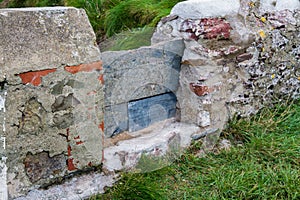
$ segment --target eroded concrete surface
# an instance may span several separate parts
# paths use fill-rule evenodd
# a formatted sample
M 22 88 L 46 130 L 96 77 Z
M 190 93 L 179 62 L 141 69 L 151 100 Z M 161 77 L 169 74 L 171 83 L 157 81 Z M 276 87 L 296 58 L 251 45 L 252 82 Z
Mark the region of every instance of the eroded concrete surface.
M 28 191 L 60 181 L 64 177 L 74 172 L 100 165 L 102 158 L 103 112 L 103 85 L 102 81 L 103 73 L 99 50 L 96 45 L 94 33 L 83 10 L 72 8 L 40 8 L 6 9 L 0 10 L 1 31 L 0 38 L 1 96 L 0 104 L 1 112 L 0 116 L 3 123 L 0 134 L 2 143 L 0 152 L 1 158 L 1 188 L 5 188 L 7 196 L 1 199 L 13 199 L 22 195 L 26 195 Z

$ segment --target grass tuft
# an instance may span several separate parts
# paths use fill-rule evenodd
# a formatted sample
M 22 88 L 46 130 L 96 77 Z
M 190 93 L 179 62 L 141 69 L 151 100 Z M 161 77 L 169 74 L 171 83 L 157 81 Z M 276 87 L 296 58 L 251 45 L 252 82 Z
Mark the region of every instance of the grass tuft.
M 111 36 L 116 33 L 120 32 L 122 30 L 134 28 L 142 27 L 146 25 L 155 26 L 160 19 L 160 18 L 165 16 L 169 14 L 171 9 L 177 3 L 181 0 L 170 0 L 172 1 L 164 0 L 161 1 L 157 0 L 150 0 L 146 1 L 142 0 L 125 0 L 127 1 L 122 1 L 117 5 L 111 9 L 107 10 L 104 22 L 104 29 L 107 35 L 107 36 Z
M 300 106 L 299 102 L 295 102 L 288 105 L 278 105 L 271 109 L 264 109 L 258 114 L 250 119 L 239 119 L 232 120 L 229 127 L 225 132 L 224 137 L 236 140 L 237 139 L 243 142 L 243 144 L 238 143 L 234 145 L 228 150 L 220 150 L 217 154 L 212 152 L 201 158 L 196 155 L 197 150 L 201 147 L 201 143 L 197 143 L 170 165 L 154 172 L 141 174 L 134 174 L 126 173 L 121 180 L 122 184 L 118 184 L 113 187 L 104 194 L 97 197 L 99 199 L 139 199 L 132 196 L 132 192 L 137 194 L 146 195 L 144 199 L 210 199 L 208 200 L 230 199 L 300 199 L 300 131 L 299 127 L 300 121 Z M 153 193 L 152 197 L 149 193 Z
M 109 38 L 105 41 L 101 42 L 99 46 L 100 46 L 101 52 L 108 51 L 115 51 L 124 50 L 135 49 L 144 46 L 149 46 L 151 43 L 151 38 L 154 31 L 154 27 L 147 27 L 135 29 L 124 31 L 113 36 Z
M 157 184 L 149 184 L 149 183 L 152 179 L 153 178 L 147 175 L 149 174 L 146 173 L 142 175 L 138 174 L 134 174 L 126 173 L 122 175 L 122 180 L 117 183 L 115 187 L 109 189 L 109 191 L 106 195 L 101 197 L 99 196 L 94 199 L 109 200 L 121 200 L 119 199 L 128 200 L 139 200 L 150 199 L 148 200 L 154 199 L 152 200 L 161 199 L 165 199 L 167 198 L 162 198 L 163 191 L 162 190 Z

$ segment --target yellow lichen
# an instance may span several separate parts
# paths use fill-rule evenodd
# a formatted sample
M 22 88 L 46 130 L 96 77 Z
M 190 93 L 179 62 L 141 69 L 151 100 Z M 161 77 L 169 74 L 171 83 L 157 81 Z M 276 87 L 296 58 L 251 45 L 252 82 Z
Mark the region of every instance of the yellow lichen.
M 300 75 L 297 79 L 300 81 Z
M 261 17 L 261 21 L 265 23 L 266 22 L 266 18 L 265 17 Z
M 266 35 L 264 31 L 262 30 L 261 30 L 258 32 L 260 36 L 262 39 L 266 38 Z
M 249 2 L 249 6 L 252 7 L 256 6 L 255 5 L 255 3 L 253 2 Z
M 275 78 L 275 74 L 272 74 L 271 77 L 273 80 Z

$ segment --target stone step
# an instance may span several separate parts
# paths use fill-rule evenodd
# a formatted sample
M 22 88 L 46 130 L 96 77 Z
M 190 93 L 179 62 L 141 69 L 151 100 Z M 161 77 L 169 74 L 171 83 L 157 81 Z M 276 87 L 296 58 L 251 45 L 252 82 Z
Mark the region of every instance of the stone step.
M 151 165 L 151 159 L 156 159 L 160 156 L 160 161 L 164 160 L 163 161 L 161 166 L 156 166 L 152 169 L 146 169 L 149 171 L 156 170 L 158 167 L 163 167 L 170 163 L 176 155 L 180 154 L 184 148 L 188 146 L 191 142 L 192 138 L 190 137 L 194 134 L 196 134 L 201 130 L 198 126 L 190 124 L 175 122 L 174 118 L 173 118 L 152 125 L 147 128 L 133 133 L 129 133 L 132 137 L 132 139 L 124 140 L 117 142 L 116 145 L 108 147 L 104 149 L 104 155 L 103 168 L 109 171 L 130 170 L 138 169 L 140 167 L 136 165 L 138 165 L 142 158 L 148 157 L 150 159 L 148 164 L 143 160 L 143 164 L 147 165 Z

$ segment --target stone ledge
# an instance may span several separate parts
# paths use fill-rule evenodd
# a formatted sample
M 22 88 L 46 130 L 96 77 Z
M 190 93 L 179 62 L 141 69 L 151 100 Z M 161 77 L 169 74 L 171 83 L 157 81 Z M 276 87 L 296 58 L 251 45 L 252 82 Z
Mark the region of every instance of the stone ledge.
M 191 136 L 199 132 L 200 130 L 199 126 L 184 123 L 174 122 L 174 119 L 169 119 L 162 122 L 157 123 L 148 127 L 148 128 L 136 132 L 130 133 L 133 138 L 126 140 L 117 142 L 116 146 L 111 146 L 104 149 L 104 155 L 103 168 L 108 171 L 131 170 L 135 168 L 139 161 L 142 155 L 147 155 L 156 157 L 159 156 L 163 157 L 172 154 L 176 154 L 180 153 L 182 149 L 190 145 L 192 140 Z

